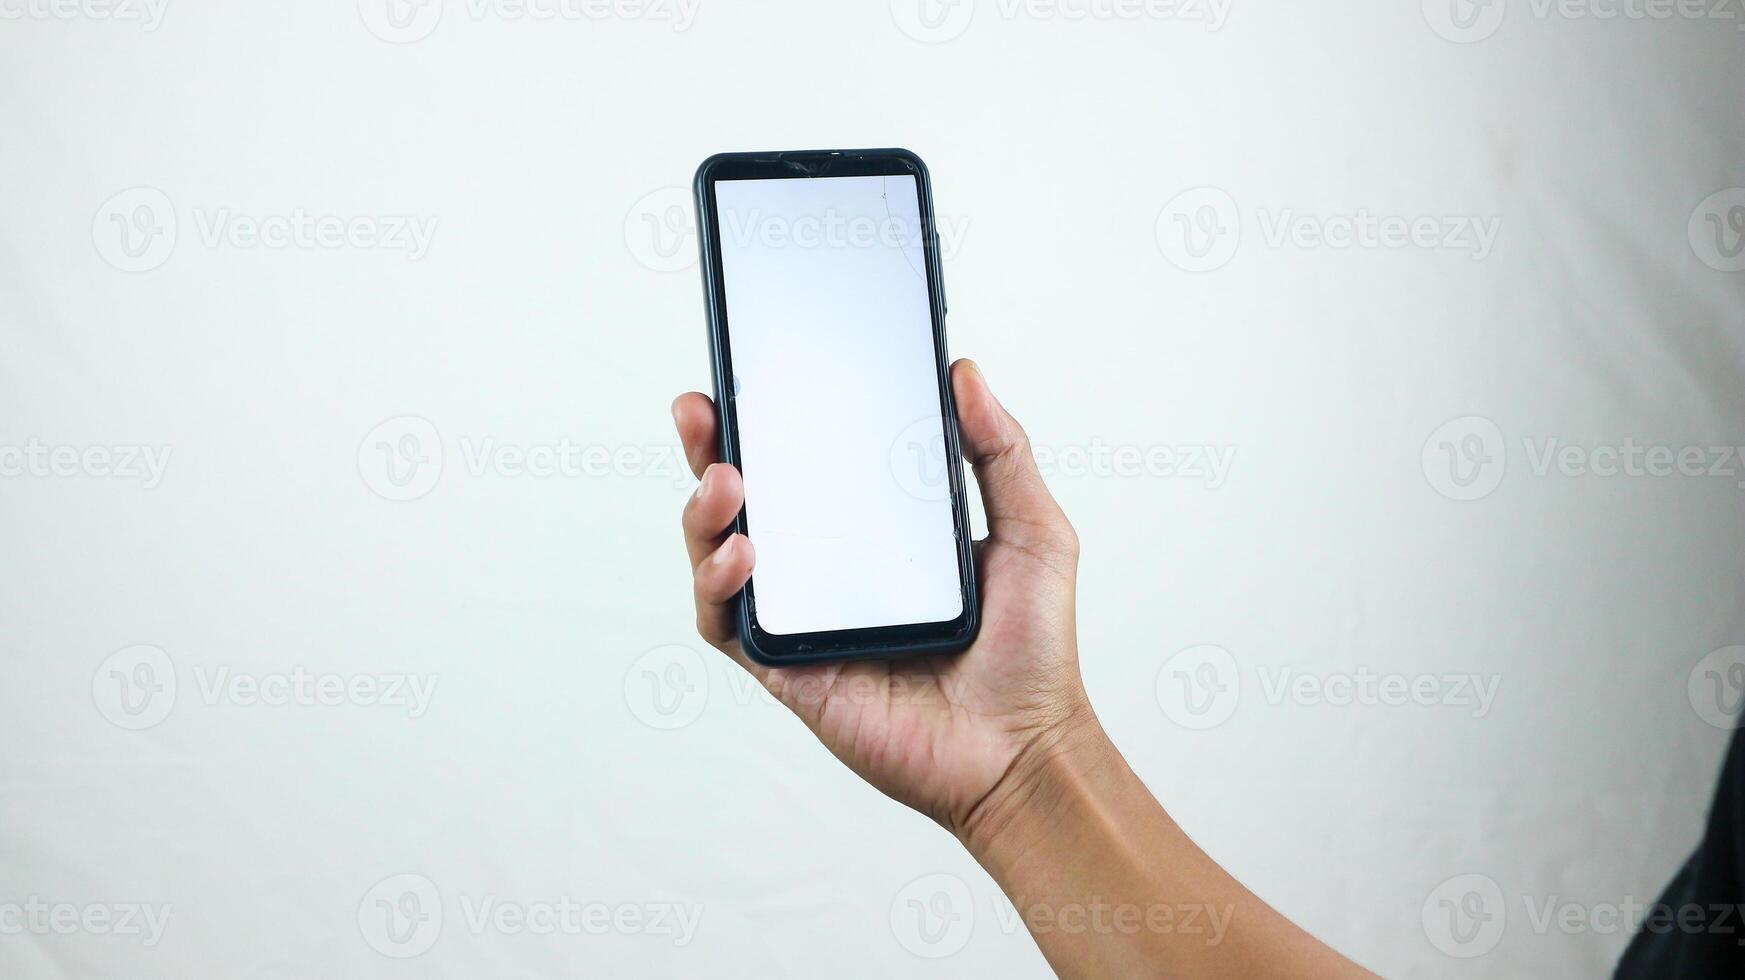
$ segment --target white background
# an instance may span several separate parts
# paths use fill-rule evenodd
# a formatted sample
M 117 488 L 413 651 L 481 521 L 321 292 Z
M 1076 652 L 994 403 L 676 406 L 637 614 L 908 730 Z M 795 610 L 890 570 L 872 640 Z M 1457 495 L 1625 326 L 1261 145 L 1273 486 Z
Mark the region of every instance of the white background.
M 1226 477 L 1060 472 L 1050 480 L 1084 540 L 1079 612 L 1085 679 L 1108 729 L 1181 825 L 1259 894 L 1363 964 L 1392 976 L 1591 976 L 1609 970 L 1626 936 L 1537 928 L 1527 908 L 1648 901 L 1695 843 L 1727 731 L 1704 719 L 1700 660 L 1744 639 L 1741 477 L 1538 475 L 1524 443 L 1682 447 L 1745 442 L 1741 275 L 1706 231 L 1744 181 L 1738 20 L 1579 17 L 1511 3 L 1460 28 L 1441 2 L 1235 3 L 1217 31 L 1192 18 L 1056 17 L 983 0 L 923 23 L 912 5 L 704 1 L 687 27 L 647 17 L 538 20 L 460 1 L 396 31 L 376 4 L 171 2 L 156 27 L 43 8 L 0 24 L 0 446 L 0 535 L 7 557 L 0 592 L 0 903 L 171 904 L 161 942 L 108 934 L 0 933 L 0 971 L 9 976 L 1042 976 L 1046 965 L 951 838 L 858 782 L 696 638 L 677 514 L 691 487 L 670 462 L 669 399 L 709 378 L 686 184 L 699 159 L 723 149 L 908 145 L 932 165 L 940 220 L 966 229 L 944 255 L 954 352 L 974 356 L 1041 448 L 1233 448 Z M 564 898 L 616 908 L 701 906 L 690 943 L 636 929 L 543 937 L 470 926 L 466 910 L 489 898 L 523 908 Z M 1341 247 L 1269 234 L 1284 213 L 1317 220 L 1358 214 L 1497 222 L 1492 248 Z M 1338 704 L 1267 693 L 1284 666 L 1316 679 L 1474 675 L 1497 682 L 1491 706 Z M 438 683 L 421 716 L 358 692 L 333 705 L 259 704 L 212 679 L 281 677 L 297 670 L 345 679 L 416 674 Z M 270 248 L 206 229 L 294 213 L 437 222 L 420 258 L 330 229 L 325 243 Z M 13 464 L 32 446 L 168 448 L 171 462 L 151 489 L 88 455 L 67 475 Z M 1484 875 L 1505 929 L 1477 945 L 1454 942 L 1434 913 L 1450 879 Z M 529 476 L 513 455 L 563 443 L 621 451 L 607 465 Z M 1233 693 L 1191 715 L 1177 669 L 1203 665 Z M 110 218 L 143 208 L 161 233 L 129 258 Z M 427 914 L 425 931 L 389 933 L 374 901 L 386 895 Z M 157 683 L 157 700 L 120 702 L 115 671 Z M 426 460 L 388 477 L 381 442 Z M 1466 490 L 1437 473 L 1490 455 Z M 947 917 L 923 930 L 910 899 Z

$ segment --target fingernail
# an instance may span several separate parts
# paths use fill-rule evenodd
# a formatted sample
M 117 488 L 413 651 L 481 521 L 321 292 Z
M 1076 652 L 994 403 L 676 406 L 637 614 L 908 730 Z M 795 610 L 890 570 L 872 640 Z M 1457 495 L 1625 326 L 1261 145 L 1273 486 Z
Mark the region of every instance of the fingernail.
M 713 464 L 710 467 L 706 468 L 693 496 L 699 498 L 704 495 L 710 484 L 714 470 Z
M 717 551 L 713 557 L 713 564 L 719 565 L 725 563 L 729 560 L 736 549 L 739 536 L 735 534 L 729 537 Z
M 964 362 L 968 371 L 981 380 L 986 383 L 985 376 L 981 370 L 978 363 L 972 359 L 965 358 Z

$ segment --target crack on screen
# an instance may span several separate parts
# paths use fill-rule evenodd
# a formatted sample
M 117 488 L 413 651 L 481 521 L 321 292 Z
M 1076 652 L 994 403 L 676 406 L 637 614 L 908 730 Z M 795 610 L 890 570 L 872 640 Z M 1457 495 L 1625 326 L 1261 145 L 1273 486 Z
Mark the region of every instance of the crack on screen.
M 886 175 L 881 178 L 881 200 L 889 221 L 900 228 L 904 225 L 891 213 L 889 198 L 889 187 L 892 176 Z M 911 249 L 905 245 L 900 250 L 904 261 L 919 280 L 926 280 L 923 270 L 917 268 L 911 258 Z M 919 199 L 917 196 L 917 224 L 920 225 Z M 919 227 L 915 229 L 917 236 L 924 234 L 924 227 Z M 925 255 L 925 242 L 922 241 L 922 254 Z M 918 185 L 916 187 L 918 195 Z

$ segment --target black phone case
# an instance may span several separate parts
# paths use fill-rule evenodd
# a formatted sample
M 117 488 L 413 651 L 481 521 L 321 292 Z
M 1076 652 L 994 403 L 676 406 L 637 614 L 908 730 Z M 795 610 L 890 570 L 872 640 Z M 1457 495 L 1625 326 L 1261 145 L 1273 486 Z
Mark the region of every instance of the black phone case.
M 927 240 L 924 250 L 931 297 L 935 347 L 946 420 L 946 452 L 966 614 L 965 625 L 952 637 L 918 642 L 906 639 L 887 642 L 821 642 L 801 652 L 777 654 L 757 646 L 745 587 L 734 600 L 735 619 L 742 649 L 752 661 L 774 667 L 863 659 L 881 659 L 958 652 L 973 643 L 979 631 L 981 610 L 966 496 L 954 394 L 950 382 L 945 327 L 945 294 L 939 258 L 930 177 L 924 162 L 910 150 L 888 149 L 786 151 L 723 153 L 711 156 L 698 167 L 693 185 L 704 296 L 707 315 L 715 401 L 717 408 L 719 458 L 739 469 L 741 465 L 732 405 L 735 394 L 727 357 L 718 251 L 714 245 L 719 232 L 708 195 L 709 181 L 721 167 L 736 163 L 783 164 L 809 176 L 821 176 L 835 160 L 861 161 L 883 159 L 903 160 L 918 178 L 923 223 Z M 747 529 L 744 508 L 736 517 L 732 530 L 742 533 Z

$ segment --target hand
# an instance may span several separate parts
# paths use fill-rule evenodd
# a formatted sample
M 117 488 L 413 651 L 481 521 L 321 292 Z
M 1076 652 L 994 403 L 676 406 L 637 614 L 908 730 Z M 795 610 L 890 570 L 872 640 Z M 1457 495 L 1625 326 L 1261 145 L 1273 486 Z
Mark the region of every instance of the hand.
M 990 534 L 976 545 L 976 567 L 983 606 L 979 638 L 962 654 L 767 669 L 748 660 L 740 650 L 730 603 L 755 569 L 754 548 L 745 535 L 724 533 L 743 506 L 743 484 L 735 468 L 716 461 L 716 422 L 712 400 L 696 392 L 681 395 L 673 404 L 673 415 L 689 461 L 702 483 L 683 511 L 684 536 L 692 565 L 698 630 L 707 641 L 735 659 L 810 728 L 832 753 L 879 790 L 931 817 L 966 841 L 994 807 L 983 805 L 1026 781 L 1026 772 L 1087 721 L 1095 727 L 1078 671 L 1075 626 L 1076 534 L 1043 483 L 1024 431 L 995 399 L 975 363 L 963 359 L 951 367 L 962 446 L 981 488 Z
M 982 491 L 991 534 L 975 546 L 983 622 L 976 644 L 958 655 L 768 669 L 747 661 L 739 648 L 730 603 L 756 565 L 751 543 L 743 535 L 723 535 L 744 503 L 740 474 L 715 460 L 715 407 L 700 393 L 682 395 L 672 409 L 690 463 L 702 481 L 682 517 L 693 569 L 698 629 L 708 641 L 734 658 L 801 719 L 839 759 L 881 791 L 937 820 L 957 835 L 1018 908 L 1023 921 L 1067 922 L 1067 915 L 1098 908 L 1148 916 L 1158 909 L 1199 908 L 1223 924 L 1212 931 L 1172 927 L 1112 930 L 1051 928 L 1031 933 L 1052 967 L 1064 977 L 1153 976 L 1250 977 L 1279 976 L 1369 977 L 1367 973 L 1300 930 L 1229 876 L 1171 820 L 1099 726 L 1083 690 L 1077 664 L 1075 616 L 1076 536 L 1042 481 L 1023 430 L 996 401 L 974 363 L 960 360 L 951 370 L 963 447 Z

